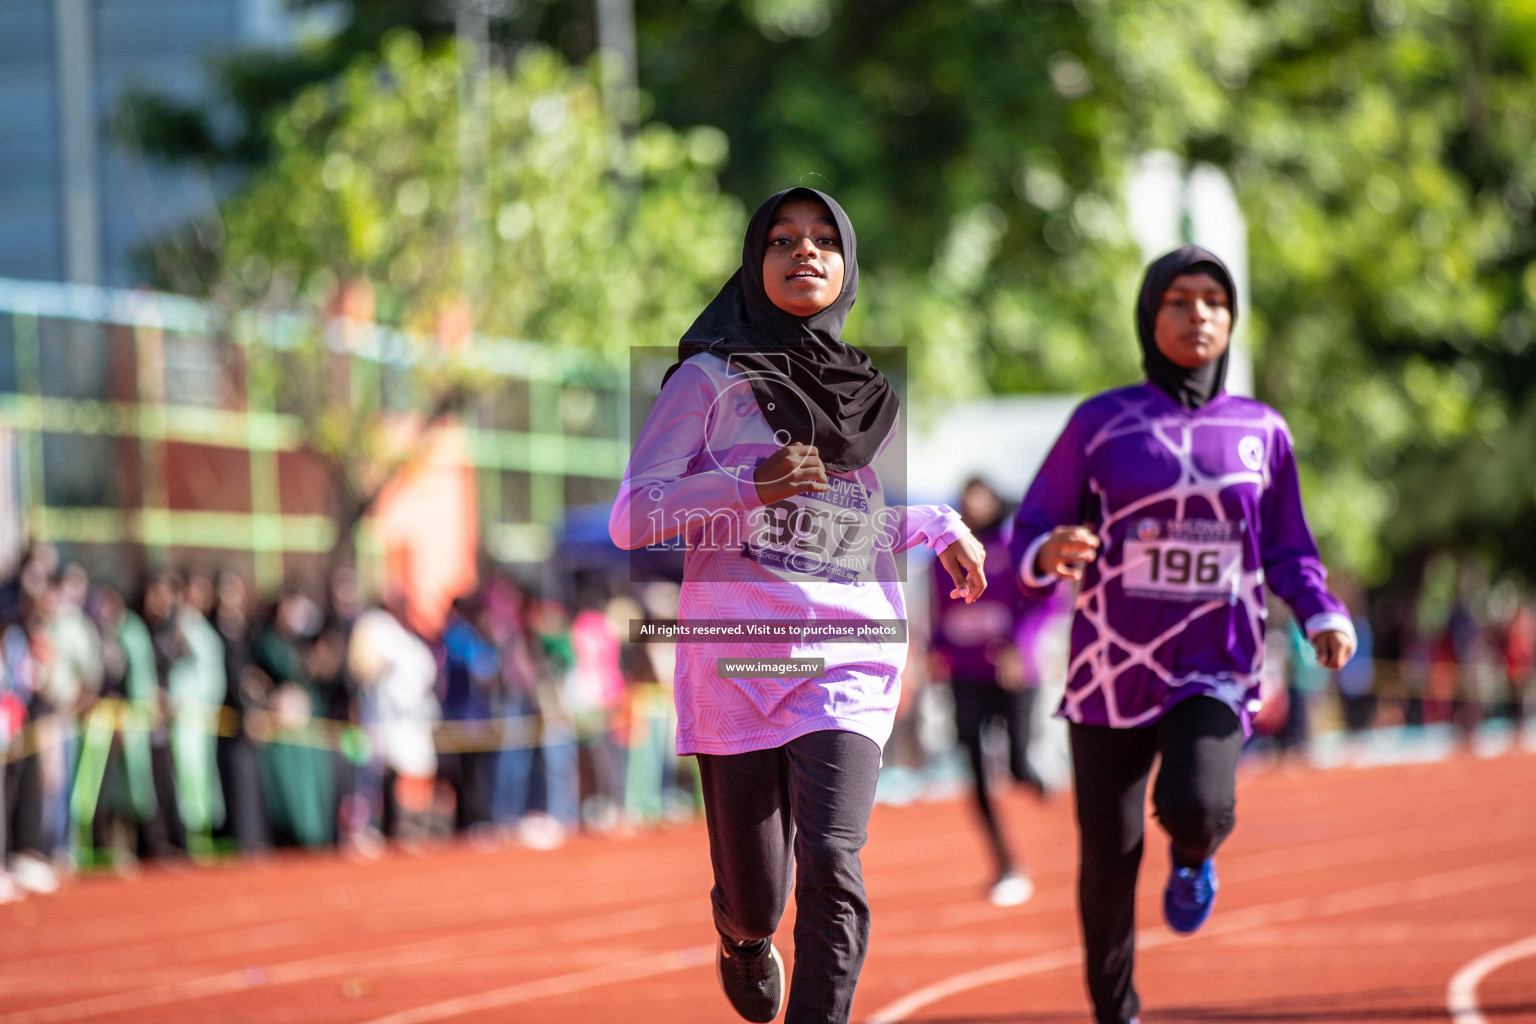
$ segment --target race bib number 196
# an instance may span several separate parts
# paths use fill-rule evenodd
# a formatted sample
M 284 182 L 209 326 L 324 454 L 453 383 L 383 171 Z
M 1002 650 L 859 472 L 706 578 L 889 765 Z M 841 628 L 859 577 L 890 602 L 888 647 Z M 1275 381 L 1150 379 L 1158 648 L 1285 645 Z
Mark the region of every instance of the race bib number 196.
M 1143 519 L 1136 523 L 1124 546 L 1123 584 L 1126 591 L 1135 595 L 1185 601 L 1227 597 L 1235 592 L 1240 582 L 1243 562 L 1241 537 L 1245 524 L 1240 521 Z

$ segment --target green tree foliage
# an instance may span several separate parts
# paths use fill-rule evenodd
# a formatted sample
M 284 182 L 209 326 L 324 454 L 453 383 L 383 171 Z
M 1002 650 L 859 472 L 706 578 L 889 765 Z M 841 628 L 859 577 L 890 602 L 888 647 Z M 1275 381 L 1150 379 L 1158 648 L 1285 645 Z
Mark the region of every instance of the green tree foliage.
M 425 53 L 414 36 L 398 36 L 380 59 L 362 59 L 337 80 L 305 91 L 274 123 L 275 156 L 222 210 L 225 240 L 220 262 L 231 302 L 281 304 L 290 296 L 327 302 L 339 282 L 366 281 L 374 293 L 380 321 L 430 333 L 446 309 L 467 301 L 477 332 L 615 353 L 674 334 L 720 284 L 736 259 L 740 204 L 719 191 L 714 174 L 728 153 L 722 133 L 706 126 L 679 134 L 661 125 L 648 125 L 628 144 L 604 113 L 594 74 L 570 68 L 550 51 L 527 50 L 510 72 L 492 69 L 484 75 L 484 102 L 467 118 L 459 116 L 463 68 L 451 45 Z M 485 155 L 466 165 L 462 134 L 481 135 Z
M 837 194 L 858 227 L 868 283 L 853 325 L 855 337 L 873 344 L 908 344 L 925 394 L 942 400 L 985 390 L 1081 390 L 1118 384 L 1135 372 L 1138 351 L 1127 339 L 1127 300 L 1140 266 L 1124 219 L 1124 178 L 1132 152 L 1112 77 L 1085 68 L 1091 23 L 1068 4 L 923 0 L 898 4 L 828 0 L 706 2 L 640 11 L 641 80 L 663 121 L 718 124 L 731 138 L 733 159 L 723 181 L 740 196 L 759 196 L 793 183 L 820 184 Z
M 1138 374 L 1131 307 L 1142 258 L 1128 235 L 1124 197 L 1128 171 L 1138 156 L 1156 148 L 1229 173 L 1248 221 L 1252 294 L 1243 303 L 1259 395 L 1285 413 L 1296 435 L 1310 510 L 1330 561 L 1379 580 L 1403 557 L 1446 543 L 1472 547 L 1536 576 L 1536 237 L 1536 4 L 1522 0 L 675 0 L 636 5 L 643 108 L 662 123 L 722 129 L 730 148 L 719 182 L 747 204 L 790 183 L 818 184 L 838 194 L 859 228 L 865 287 L 849 336 L 870 344 L 908 344 L 923 394 L 946 400 L 981 391 L 1087 391 L 1130 381 Z M 435 243 L 453 245 L 446 228 L 405 240 L 432 216 L 403 217 L 401 188 L 421 179 L 433 204 L 454 176 L 416 168 L 409 178 L 353 164 L 359 181 L 329 194 L 369 194 L 379 238 L 314 234 L 313 266 L 367 271 L 391 296 L 411 293 L 411 260 L 432 268 L 444 295 L 459 287 Z M 517 0 L 501 4 L 491 35 L 512 49 L 536 39 L 585 60 L 596 36 L 591 0 Z M 536 315 L 495 314 L 518 335 L 572 340 L 587 322 L 582 304 L 598 301 L 605 324 L 626 306 L 574 283 Z M 328 113 L 303 126 L 293 121 L 306 99 L 282 121 L 317 157 L 281 151 L 273 159 L 341 175 Z M 681 299 L 639 328 L 602 336 L 654 342 L 674 337 L 694 307 Z M 660 133 L 669 153 L 720 152 L 718 135 Z M 526 219 L 499 196 L 486 216 L 515 236 Z M 385 296 L 380 308 L 433 310 L 432 294 L 415 303 Z M 547 257 L 533 242 L 516 246 L 535 265 Z
M 1127 243 L 1123 201 L 1126 171 L 1138 154 L 1157 149 L 1220 166 L 1232 177 L 1249 224 L 1252 293 L 1244 302 L 1259 395 L 1285 412 L 1296 435 L 1312 517 L 1332 561 L 1379 580 L 1397 555 L 1444 543 L 1479 545 L 1504 562 L 1536 570 L 1536 282 L 1531 225 L 1536 157 L 1536 5 L 1514 0 L 1078 0 L 1074 2 L 807 0 L 698 0 L 641 17 L 641 79 L 668 122 L 720 124 L 732 141 L 726 186 L 750 197 L 812 174 L 838 192 L 859 226 L 870 277 L 862 338 L 910 343 L 929 391 L 1089 390 L 1132 379 L 1137 365 L 1131 311 L 1140 256 Z
M 273 156 L 220 211 L 214 295 L 231 310 L 289 310 L 290 340 L 285 346 L 249 348 L 274 399 L 305 425 L 307 447 L 326 461 L 337 489 L 343 540 L 393 473 L 418 452 L 428 430 L 400 431 L 390 412 L 415 409 L 424 429 L 461 408 L 494 380 L 484 372 L 495 338 L 537 338 L 542 344 L 609 357 L 677 334 L 725 278 L 737 258 L 742 210 L 716 186 L 715 171 L 727 155 L 724 136 L 712 127 L 681 133 L 649 124 L 628 140 L 603 112 L 596 72 L 573 68 L 548 50 L 528 49 L 512 67 L 470 75 L 451 43 L 425 51 L 416 36 L 402 33 L 328 83 L 307 88 L 272 124 Z M 352 352 L 372 352 L 409 371 L 387 379 Z M 362 321 L 396 329 L 381 335 Z
M 1259 386 L 1290 418 L 1311 470 L 1313 499 L 1337 546 L 1358 565 L 1381 571 L 1387 555 L 1446 543 L 1478 547 L 1501 562 L 1536 569 L 1536 450 L 1536 352 L 1531 349 L 1536 310 L 1531 219 L 1536 170 L 1536 10 L 1528 4 L 1380 0 L 1366 5 L 1285 4 L 1251 15 L 1263 29 L 1225 130 L 1232 141 L 1231 165 L 1250 220 L 1255 298 L 1261 320 Z
M 174 97 L 138 89 L 130 90 L 113 118 L 118 140 L 150 157 L 175 161 L 193 161 L 208 166 L 258 167 L 273 155 L 270 122 L 304 89 L 337 76 L 361 56 L 376 55 L 387 36 L 407 30 L 430 42 L 453 32 L 452 10 L 447 6 L 410 0 L 288 0 L 287 6 L 296 14 L 323 8 L 339 15 L 333 31 L 310 35 L 294 47 L 249 49 L 225 56 L 209 66 L 213 89 L 197 100 Z

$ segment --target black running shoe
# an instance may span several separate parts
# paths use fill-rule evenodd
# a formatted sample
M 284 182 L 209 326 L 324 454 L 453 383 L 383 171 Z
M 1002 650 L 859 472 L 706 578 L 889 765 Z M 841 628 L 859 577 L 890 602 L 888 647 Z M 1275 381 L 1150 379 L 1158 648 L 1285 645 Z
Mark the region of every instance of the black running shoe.
M 776 948 L 769 942 L 763 952 L 756 956 L 747 956 L 722 940 L 717 955 L 717 974 L 722 988 L 733 1008 L 744 1020 L 761 1024 L 772 1022 L 783 1009 L 787 992 L 783 962 Z

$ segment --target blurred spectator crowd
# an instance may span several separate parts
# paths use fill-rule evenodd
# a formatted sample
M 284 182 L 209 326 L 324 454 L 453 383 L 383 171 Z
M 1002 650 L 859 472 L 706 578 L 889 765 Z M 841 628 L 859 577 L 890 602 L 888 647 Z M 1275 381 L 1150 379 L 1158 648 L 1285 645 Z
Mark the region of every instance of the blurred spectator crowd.
M 670 620 L 677 613 L 675 584 L 590 586 L 571 606 L 495 575 L 454 603 L 439 629 L 420 629 L 402 597 L 365 601 L 350 570 L 337 571 L 321 595 L 293 585 L 262 603 L 239 572 L 201 569 L 155 572 L 131 598 L 37 544 L 0 588 L 0 846 L 0 902 L 57 889 L 61 873 L 96 867 L 132 873 L 142 860 L 260 855 L 279 847 L 335 848 L 352 857 L 376 857 L 390 840 L 408 849 L 459 835 L 480 843 L 556 847 L 571 830 L 612 831 L 690 817 L 698 805 L 693 762 L 674 756 L 673 647 L 626 642 L 632 619 Z M 1467 740 L 1488 724 L 1519 730 L 1536 705 L 1536 609 L 1523 586 L 1464 574 L 1451 585 L 1409 594 L 1342 586 L 1361 639 L 1360 653 L 1342 673 L 1322 672 L 1286 612 L 1272 615 L 1266 701 L 1251 748 L 1286 755 L 1304 752 L 1320 732 L 1359 738 L 1391 729 L 1445 726 Z M 903 714 L 886 761 L 911 768 L 954 753 L 954 723 L 925 677 L 924 631 L 916 627 Z
M 1319 732 L 1333 733 L 1358 744 L 1374 733 L 1431 728 L 1447 729 L 1464 746 L 1480 733 L 1514 738 L 1536 710 L 1536 607 L 1532 593 L 1513 577 L 1490 584 L 1476 563 L 1458 564 L 1444 556 L 1430 561 L 1414 591 L 1388 589 L 1369 595 L 1347 578 L 1336 587 L 1348 606 L 1360 641 L 1356 656 L 1338 673 L 1321 669 L 1295 622 L 1282 608 L 1272 608 L 1266 655 L 1265 704 L 1256 721 L 1251 749 L 1289 755 L 1305 753 Z
M 336 848 L 353 857 L 376 857 L 388 839 L 410 847 L 461 833 L 476 843 L 554 846 L 572 829 L 610 830 L 694 814 L 696 783 L 690 765 L 673 756 L 672 649 L 624 642 L 631 619 L 674 617 L 677 588 L 664 582 L 567 606 L 496 577 L 454 602 L 441 627 L 424 636 L 403 599 L 365 602 L 349 569 L 334 573 L 322 597 L 293 585 L 262 604 L 239 572 L 225 571 L 155 572 L 130 599 L 45 545 L 35 545 L 0 589 L 0 849 L 0 902 L 57 889 L 60 874 L 88 867 L 134 872 L 141 860 L 259 855 L 278 847 Z

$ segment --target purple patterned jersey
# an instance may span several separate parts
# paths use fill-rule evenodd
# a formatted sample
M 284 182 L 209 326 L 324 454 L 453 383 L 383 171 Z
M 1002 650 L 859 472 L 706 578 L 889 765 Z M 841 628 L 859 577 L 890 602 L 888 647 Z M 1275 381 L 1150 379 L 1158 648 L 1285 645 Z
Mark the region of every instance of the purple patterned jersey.
M 1259 674 L 1262 667 L 1266 585 L 1292 609 L 1310 637 L 1329 628 L 1353 634 L 1345 607 L 1326 589 L 1324 569 L 1303 513 L 1291 438 L 1282 416 L 1260 402 L 1223 393 L 1196 411 L 1185 409 L 1148 382 L 1094 396 L 1077 408 L 1047 457 L 1016 515 L 1011 548 L 1016 571 L 1027 592 L 1048 592 L 1056 583 L 1035 573 L 1035 557 L 1053 527 L 1082 523 L 1097 532 L 1101 545 L 1098 558 L 1087 567 L 1075 605 L 1067 690 L 1059 714 L 1072 722 L 1113 727 L 1146 726 L 1187 696 L 1210 695 L 1230 705 L 1248 729 L 1259 706 Z

